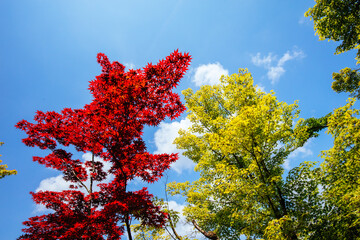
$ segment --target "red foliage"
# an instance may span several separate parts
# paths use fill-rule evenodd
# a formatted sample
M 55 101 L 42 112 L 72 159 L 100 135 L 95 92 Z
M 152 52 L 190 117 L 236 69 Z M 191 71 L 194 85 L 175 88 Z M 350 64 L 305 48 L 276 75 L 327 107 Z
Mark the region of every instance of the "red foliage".
M 22 141 L 28 146 L 51 150 L 50 154 L 45 157 L 34 157 L 33 160 L 48 167 L 62 171 L 65 178 L 74 189 L 81 188 L 87 191 L 69 190 L 60 192 L 42 191 L 31 193 L 35 202 L 44 205 L 53 212 L 46 215 L 32 217 L 23 224 L 28 227 L 22 230 L 25 234 L 18 239 L 119 239 L 124 231 L 124 222 L 127 226 L 131 217 L 142 220 L 146 224 L 154 226 L 162 226 L 168 216 L 152 203 L 152 195 L 144 188 L 138 191 L 127 191 L 127 184 L 137 176 L 148 182 L 156 182 L 171 163 L 177 160 L 177 154 L 151 154 L 147 152 L 145 144 L 142 138 L 142 131 L 145 125 L 156 126 L 167 117 L 173 119 L 179 116 L 185 109 L 178 95 L 172 91 L 186 71 L 191 59 L 187 53 L 183 54 L 176 51 L 155 65 L 149 64 L 143 69 L 124 71 L 125 67 L 117 62 L 111 63 L 103 53 L 98 54 L 97 59 L 102 67 L 102 73 L 90 82 L 89 89 L 93 96 L 93 101 L 81 109 L 63 109 L 60 113 L 38 111 L 34 117 L 35 123 L 31 123 L 25 120 L 20 121 L 16 127 L 26 132 L 28 136 Z M 92 152 L 93 160 L 84 163 L 77 159 L 73 159 L 71 153 L 60 146 L 74 146 L 78 152 Z M 114 174 L 114 179 L 109 183 L 98 184 L 101 189 L 97 192 L 93 192 L 92 185 L 93 181 L 101 181 L 109 174 Z M 94 160 L 95 155 L 111 163 L 111 169 L 105 173 L 102 163 Z M 86 187 L 85 181 L 92 183 Z

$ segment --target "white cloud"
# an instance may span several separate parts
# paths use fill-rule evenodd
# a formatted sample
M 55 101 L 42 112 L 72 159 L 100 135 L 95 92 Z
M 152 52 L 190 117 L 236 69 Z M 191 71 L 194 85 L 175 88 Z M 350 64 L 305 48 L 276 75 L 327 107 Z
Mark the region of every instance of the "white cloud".
M 229 75 L 229 74 L 228 70 L 224 69 L 222 65 L 219 63 L 211 63 L 213 64 L 201 65 L 197 68 L 196 68 L 194 76 L 192 81 L 194 82 L 196 86 L 207 85 L 212 85 L 217 84 L 220 82 L 219 80 L 222 75 Z
M 44 191 L 52 191 L 59 192 L 65 190 L 70 190 L 69 185 L 71 184 L 76 185 L 76 184 L 65 181 L 62 174 L 59 175 L 55 177 L 52 177 L 48 178 L 41 181 L 39 186 L 36 190 L 35 192 Z M 95 161 L 99 161 L 102 162 L 104 166 L 103 170 L 106 172 L 110 169 L 112 163 L 104 161 L 100 158 L 99 157 L 95 157 Z M 91 153 L 86 153 L 82 155 L 82 157 L 84 161 L 91 161 L 92 155 Z M 42 205 L 36 205 L 34 212 L 42 212 L 46 210 L 46 208 Z M 114 176 L 110 174 L 100 183 L 106 183 L 111 182 Z M 93 185 L 93 191 L 98 191 L 100 190 L 98 186 L 96 185 L 101 182 L 94 182 L 97 183 Z M 83 183 L 87 186 L 90 186 L 90 180 L 88 180 Z M 85 188 L 78 188 L 78 190 L 87 193 Z M 89 169 L 87 169 L 88 175 L 89 173 Z
M 63 175 L 62 174 L 55 177 L 48 178 L 41 181 L 39 186 L 36 190 L 36 192 L 43 191 L 57 191 L 55 192 L 66 190 L 70 190 L 69 186 L 69 182 L 68 182 L 63 179 Z
M 172 143 L 178 135 L 178 131 L 181 129 L 188 129 L 191 125 L 190 121 L 187 119 L 176 122 L 166 123 L 162 122 L 159 126 L 159 130 L 156 131 L 154 135 L 155 144 L 157 148 L 155 152 L 156 154 L 165 153 L 171 154 L 172 153 L 181 153 L 182 151 L 177 149 L 175 144 Z M 178 160 L 170 166 L 177 172 L 180 173 L 184 170 L 191 169 L 195 166 L 194 162 L 180 154 Z
M 254 56 L 252 56 L 251 60 L 253 64 L 257 66 L 262 67 L 268 70 L 267 75 L 269 79 L 270 79 L 272 84 L 275 84 L 279 79 L 286 71 L 284 67 L 284 64 L 289 61 L 295 59 L 300 59 L 305 57 L 305 54 L 300 50 L 293 50 L 292 52 L 288 51 L 277 61 L 277 57 L 270 53 L 266 56 L 262 57 L 260 53 L 258 53 Z
M 44 191 L 53 191 L 57 192 L 65 190 L 70 190 L 69 186 L 69 182 L 67 182 L 63 179 L 63 175 L 62 174 L 55 177 L 48 178 L 41 181 L 39 186 L 36 190 L 35 192 Z M 44 205 L 40 204 L 36 204 L 33 213 L 37 214 L 38 213 L 52 212 L 52 210 L 47 209 Z
M 187 222 L 185 217 L 183 214 L 183 210 L 185 206 L 186 205 L 178 204 L 177 202 L 173 201 L 168 201 L 168 205 L 169 209 L 179 212 L 179 216 L 180 216 L 179 220 L 175 229 L 180 236 L 190 235 L 193 231 L 194 233 L 194 229 L 193 225 Z
M 125 63 L 124 65 L 128 71 L 130 69 L 135 69 L 135 65 L 132 63 Z
M 281 66 L 275 66 L 277 67 L 272 67 L 268 70 L 267 75 L 269 79 L 270 79 L 272 84 L 276 83 L 279 79 L 281 75 L 282 76 L 285 72 L 285 69 Z
M 36 203 L 35 208 L 32 213 L 35 214 L 42 213 L 40 214 L 51 213 L 55 211 L 46 208 L 45 205 L 41 204 L 37 204 Z
M 311 140 L 310 140 L 304 144 L 305 145 L 301 147 L 292 152 L 288 157 L 289 158 L 285 160 L 284 164 L 284 168 L 288 170 L 290 170 L 291 169 L 290 162 L 292 159 L 299 158 L 304 158 L 310 156 L 314 155 L 313 154 L 312 150 L 310 148 L 311 144 Z

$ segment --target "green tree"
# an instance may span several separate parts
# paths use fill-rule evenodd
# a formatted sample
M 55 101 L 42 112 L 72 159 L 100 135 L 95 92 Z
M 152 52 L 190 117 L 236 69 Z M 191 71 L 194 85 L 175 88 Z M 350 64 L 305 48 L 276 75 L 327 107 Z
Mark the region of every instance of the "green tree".
M 314 22 L 314 28 L 321 41 L 326 39 L 335 41 L 341 43 L 337 46 L 335 54 L 339 54 L 353 49 L 357 49 L 356 61 L 358 65 L 360 62 L 360 1 L 356 0 L 316 0 L 315 6 L 309 9 L 305 14 L 306 17 L 310 17 Z M 333 90 L 337 92 L 349 92 L 354 97 L 360 98 L 360 77 L 359 68 L 353 69 L 347 67 L 343 69 L 338 73 L 333 73 L 333 77 L 334 81 L 332 85 Z
M 144 225 L 140 224 L 134 224 L 136 225 L 132 225 L 131 228 L 134 234 L 134 240 L 171 240 L 171 239 L 170 235 L 168 235 L 165 229 L 166 229 L 166 225 L 164 228 L 157 228 Z
M 328 128 L 327 132 L 333 136 L 334 140 L 334 146 L 330 149 L 322 152 L 322 156 L 324 160 L 321 166 L 321 178 L 323 189 L 323 198 L 325 201 L 325 210 L 318 228 L 319 235 L 329 236 L 333 239 L 360 239 L 360 177 L 359 173 L 360 165 L 360 120 L 358 117 L 360 110 L 353 107 L 356 99 L 350 99 L 346 105 L 335 110 L 333 115 L 329 117 L 328 124 Z M 324 237 L 318 239 L 329 239 Z
M 360 99 L 360 73 L 358 72 L 360 69 L 352 69 L 348 67 L 345 68 L 340 70 L 339 73 L 334 72 L 332 76 L 333 76 L 334 81 L 332 84 L 332 89 L 336 92 L 340 93 L 341 92 L 346 92 L 350 93 L 350 96 L 353 97 Z
M 345 106 L 335 110 L 333 114 L 328 119 L 328 133 L 332 135 L 334 139 L 334 145 L 331 149 L 322 152 L 322 157 L 324 161 L 321 165 L 319 172 L 320 179 L 323 190 L 322 195 L 323 207 L 314 228 L 315 235 L 310 239 L 360 239 L 360 197 L 359 156 L 360 152 L 359 145 L 360 141 L 359 134 L 360 129 L 359 110 L 354 108 L 355 99 L 351 99 Z M 357 62 L 356 64 L 360 64 L 360 1 L 356 0 L 316 0 L 316 5 L 304 14 L 314 20 L 314 27 L 318 36 L 322 40 L 326 39 L 340 42 L 336 49 L 335 55 L 350 50 L 357 50 L 356 58 Z M 334 81 L 332 85 L 333 90 L 337 92 L 348 92 L 353 97 L 360 99 L 360 68 L 353 69 L 346 67 L 338 73 L 333 73 L 333 77 Z
M 195 170 L 200 172 L 200 178 L 192 183 L 172 183 L 168 185 L 172 194 L 183 194 L 188 204 L 184 210 L 187 220 L 197 225 L 206 233 L 213 233 L 213 239 L 240 239 L 240 235 L 245 235 L 249 239 L 261 238 L 270 239 L 303 239 L 305 235 L 310 234 L 305 231 L 313 221 L 313 215 L 307 213 L 314 209 L 321 208 L 318 186 L 317 170 L 313 168 L 314 163 L 305 163 L 289 172 L 286 182 L 283 178 L 284 171 L 283 164 L 291 152 L 302 146 L 310 137 L 317 136 L 317 132 L 325 127 L 327 118 L 306 120 L 298 119 L 299 110 L 296 102 L 290 105 L 278 101 L 273 92 L 266 94 L 254 85 L 251 74 L 242 68 L 239 73 L 228 76 L 224 76 L 220 79 L 221 83 L 213 86 L 202 86 L 200 90 L 195 93 L 190 89 L 184 91 L 188 116 L 193 125 L 187 130 L 181 130 L 175 142 L 180 149 L 185 149 L 184 155 L 193 160 L 197 164 Z M 295 185 L 299 190 L 292 190 Z
M 15 170 L 7 170 L 7 166 L 5 163 L 4 165 L 0 165 L 0 179 L 4 178 L 5 176 L 17 174 L 17 171 Z M 0 141 L 0 146 L 1 146 L 5 143 L 1 142 Z M 2 162 L 0 159 L 0 163 Z

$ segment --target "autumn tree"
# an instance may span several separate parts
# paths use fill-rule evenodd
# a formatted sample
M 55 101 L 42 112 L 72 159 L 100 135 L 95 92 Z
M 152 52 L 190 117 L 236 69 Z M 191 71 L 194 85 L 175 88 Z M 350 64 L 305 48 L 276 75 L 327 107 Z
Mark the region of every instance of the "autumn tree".
M 137 191 L 130 191 L 127 187 L 130 181 L 137 177 L 149 183 L 157 181 L 172 162 L 177 160 L 177 154 L 149 154 L 142 138 L 144 125 L 156 126 L 167 117 L 173 119 L 179 116 L 185 109 L 178 95 L 172 91 L 187 70 L 191 57 L 176 51 L 155 65 L 150 63 L 142 69 L 124 71 L 125 67 L 117 61 L 111 63 L 104 54 L 98 54 L 97 59 L 102 68 L 102 73 L 90 82 L 89 89 L 93 96 L 92 102 L 79 109 L 65 108 L 59 113 L 53 111 L 47 112 L 37 111 L 33 123 L 23 120 L 15 126 L 27 134 L 23 141 L 27 146 L 36 147 L 47 151 L 48 155 L 44 157 L 34 156 L 33 161 L 63 172 L 64 178 L 72 189 L 59 192 L 47 191 L 32 192 L 31 194 L 36 204 L 42 204 L 53 212 L 33 217 L 23 223 L 28 227 L 23 230 L 24 234 L 18 239 L 119 239 L 126 229 L 129 240 L 132 239 L 130 224 L 132 219 L 139 219 L 145 225 L 157 227 L 162 226 L 168 215 L 152 202 L 153 196 L 144 188 Z M 92 160 L 83 162 L 70 152 L 73 149 L 80 153 L 92 153 Z M 102 163 L 94 157 L 99 157 L 112 164 L 110 170 L 105 172 Z M 111 182 L 98 184 L 110 174 L 114 176 Z M 94 192 L 95 183 L 100 188 Z
M 316 33 L 321 41 L 327 39 L 337 42 L 340 42 L 336 49 L 335 54 L 339 54 L 353 49 L 357 49 L 356 59 L 358 65 L 360 61 L 360 2 L 357 0 L 315 0 L 316 4 L 305 13 L 305 16 L 310 17 L 314 22 L 314 26 Z M 360 74 L 359 72 L 360 68 L 351 68 L 347 67 L 340 70 L 339 73 L 333 73 L 333 77 L 334 81 L 332 85 L 333 90 L 337 92 L 349 92 L 354 97 L 360 98 Z
M 327 118 L 306 120 L 298 119 L 299 110 L 296 102 L 290 105 L 284 102 L 279 102 L 273 92 L 265 93 L 253 84 L 252 76 L 247 70 L 241 69 L 239 73 L 228 76 L 224 76 L 220 79 L 221 83 L 213 86 L 203 86 L 195 93 L 190 89 L 183 92 L 188 110 L 188 119 L 192 122 L 192 126 L 187 130 L 181 130 L 175 142 L 178 148 L 185 150 L 184 155 L 192 160 L 197 164 L 195 170 L 200 172 L 200 178 L 192 183 L 170 183 L 169 187 L 172 194 L 183 194 L 188 204 L 183 210 L 188 220 L 208 239 L 241 239 L 244 235 L 249 239 L 261 238 L 270 239 L 299 239 L 308 234 L 306 230 L 313 221 L 313 212 L 321 206 L 319 195 L 317 172 L 314 168 L 314 163 L 306 162 L 290 171 L 286 180 L 283 178 L 284 172 L 283 164 L 291 152 L 302 146 L 311 137 L 317 136 L 317 132 L 323 129 L 326 125 Z
M 17 171 L 15 170 L 7 170 L 7 166 L 5 163 L 4 165 L 0 165 L 0 179 L 4 178 L 5 176 L 17 174 Z M 0 141 L 0 146 L 1 146 L 5 143 L 1 142 Z M 0 159 L 0 163 L 2 162 Z

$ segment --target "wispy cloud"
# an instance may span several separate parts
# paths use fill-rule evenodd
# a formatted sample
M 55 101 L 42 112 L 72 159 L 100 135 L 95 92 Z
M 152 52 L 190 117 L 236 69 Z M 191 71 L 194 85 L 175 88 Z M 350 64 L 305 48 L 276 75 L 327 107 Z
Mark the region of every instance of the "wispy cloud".
M 251 60 L 253 64 L 257 66 L 261 66 L 266 68 L 270 68 L 272 64 L 276 59 L 276 55 L 275 57 L 272 53 L 269 53 L 267 56 L 261 57 L 261 55 L 262 54 L 258 53 L 254 56 L 253 55 Z
M 302 50 L 293 50 L 292 52 L 288 51 L 278 60 L 277 56 L 270 53 L 269 52 L 267 56 L 261 56 L 261 53 L 258 53 L 254 56 L 252 56 L 251 60 L 254 65 L 267 69 L 267 75 L 269 79 L 270 79 L 272 84 L 275 84 L 286 71 L 284 67 L 285 63 L 291 60 L 300 59 L 304 58 L 306 56 L 305 55 Z
M 224 69 L 224 67 L 219 63 L 212 63 L 205 65 L 201 65 L 195 69 L 195 73 L 193 78 L 192 80 L 195 84 L 196 86 L 207 85 L 212 85 L 217 84 L 220 82 L 219 80 L 222 75 L 227 75 L 229 74 L 228 70 Z
M 175 144 L 172 143 L 178 135 L 178 131 L 181 129 L 187 130 L 191 126 L 191 122 L 187 119 L 186 119 L 179 122 L 175 121 L 170 123 L 162 123 L 159 125 L 159 129 L 155 132 L 154 136 L 155 144 L 157 148 L 156 153 L 169 153 L 167 154 L 175 153 L 179 153 L 184 151 L 177 149 Z M 181 173 L 182 171 L 187 169 L 192 170 L 195 165 L 195 163 L 181 154 L 179 154 L 179 159 L 170 166 L 178 173 Z

